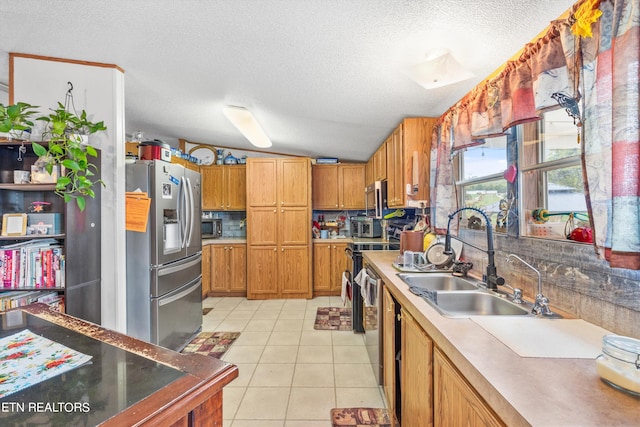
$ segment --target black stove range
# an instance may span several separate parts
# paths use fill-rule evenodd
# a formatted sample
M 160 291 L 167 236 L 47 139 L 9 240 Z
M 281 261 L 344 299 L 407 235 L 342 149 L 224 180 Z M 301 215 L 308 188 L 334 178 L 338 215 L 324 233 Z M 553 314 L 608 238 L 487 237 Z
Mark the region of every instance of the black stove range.
M 380 238 L 353 238 L 347 249 L 347 253 L 352 260 L 351 283 L 352 281 L 352 323 L 354 332 L 364 333 L 363 314 L 363 301 L 361 295 L 359 284 L 355 282 L 355 278 L 360 272 L 362 268 L 362 252 L 370 250 L 399 250 L 399 240 L 392 239 L 388 240 L 384 240 Z

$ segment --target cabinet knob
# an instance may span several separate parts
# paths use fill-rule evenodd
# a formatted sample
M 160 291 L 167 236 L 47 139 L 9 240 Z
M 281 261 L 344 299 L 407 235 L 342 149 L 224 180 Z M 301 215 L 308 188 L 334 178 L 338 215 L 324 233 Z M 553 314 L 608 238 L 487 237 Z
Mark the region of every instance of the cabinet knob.
M 277 209 L 274 209 L 273 212 L 276 213 L 277 213 Z
M 283 248 L 281 248 L 281 250 L 283 253 L 285 249 Z
M 276 252 L 277 250 L 278 249 L 274 248 L 273 251 Z
M 281 209 L 281 213 L 284 213 L 285 212 L 284 209 Z

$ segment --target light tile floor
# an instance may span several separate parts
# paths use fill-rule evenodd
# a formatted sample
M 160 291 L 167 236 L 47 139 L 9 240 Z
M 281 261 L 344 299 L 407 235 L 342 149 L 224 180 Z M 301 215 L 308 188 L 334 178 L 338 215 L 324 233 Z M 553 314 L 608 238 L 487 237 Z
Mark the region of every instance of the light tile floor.
M 226 386 L 223 392 L 223 409 L 224 427 L 330 427 L 330 409 L 336 407 L 384 407 L 381 388 L 377 386 L 364 344 L 363 334 L 339 331 L 314 330 L 317 307 L 328 306 L 343 306 L 339 297 L 320 297 L 309 300 L 249 300 L 239 297 L 205 298 L 202 306 L 214 308 L 203 318 L 202 331 L 242 332 L 222 359 L 239 366 L 239 377 Z

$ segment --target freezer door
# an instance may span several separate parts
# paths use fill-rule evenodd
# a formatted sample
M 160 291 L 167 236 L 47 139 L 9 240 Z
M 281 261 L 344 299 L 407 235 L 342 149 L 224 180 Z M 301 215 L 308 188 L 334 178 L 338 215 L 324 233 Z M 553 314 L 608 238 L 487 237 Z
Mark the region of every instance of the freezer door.
M 202 259 L 201 252 L 190 257 L 172 263 L 157 267 L 152 267 L 151 272 L 151 287 L 150 292 L 152 298 L 160 297 L 177 289 L 201 276 L 202 270 Z
M 200 331 L 202 322 L 201 276 L 194 281 L 160 298 L 151 299 L 151 313 L 152 317 L 151 328 L 151 342 L 167 348 L 179 351 Z

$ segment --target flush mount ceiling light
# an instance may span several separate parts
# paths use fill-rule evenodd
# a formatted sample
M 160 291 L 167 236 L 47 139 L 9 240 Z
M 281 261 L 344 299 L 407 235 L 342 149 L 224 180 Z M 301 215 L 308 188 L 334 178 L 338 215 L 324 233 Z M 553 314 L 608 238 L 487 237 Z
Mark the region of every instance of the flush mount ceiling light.
M 462 81 L 474 77 L 474 74 L 467 70 L 459 63 L 455 59 L 447 49 L 433 49 L 427 53 L 425 62 L 411 66 L 406 69 L 406 74 L 412 79 L 422 86 L 427 89 L 433 89 Z
M 223 107 L 223 113 L 234 125 L 254 146 L 262 148 L 271 147 L 272 142 L 250 112 L 245 107 L 231 106 Z

